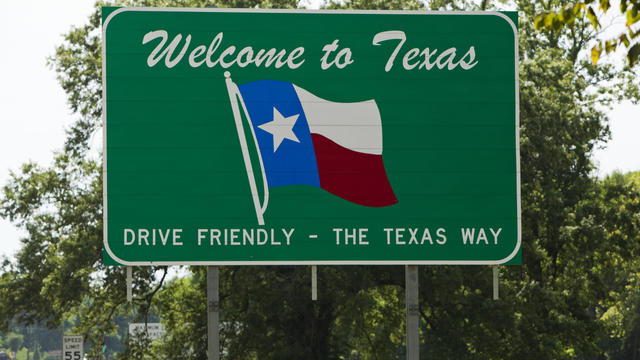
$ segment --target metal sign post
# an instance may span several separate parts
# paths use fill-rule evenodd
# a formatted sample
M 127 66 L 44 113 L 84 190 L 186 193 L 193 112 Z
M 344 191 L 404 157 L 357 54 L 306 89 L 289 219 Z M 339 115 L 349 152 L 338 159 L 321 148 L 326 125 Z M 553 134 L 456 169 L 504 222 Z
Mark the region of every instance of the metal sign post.
M 418 291 L 418 265 L 405 265 L 405 281 L 406 303 L 406 360 L 419 360 L 419 314 Z
M 127 302 L 131 303 L 132 301 L 132 267 L 127 265 L 126 270 L 126 294 Z
M 493 300 L 498 300 L 499 298 L 499 270 L 498 265 L 494 265 L 492 266 L 493 284 Z
M 317 266 L 312 264 L 311 269 L 311 277 L 312 297 L 312 301 L 317 301 Z
M 208 360 L 220 360 L 219 320 L 219 268 L 216 266 L 207 266 L 207 305 L 208 341 L 207 351 L 208 353 Z

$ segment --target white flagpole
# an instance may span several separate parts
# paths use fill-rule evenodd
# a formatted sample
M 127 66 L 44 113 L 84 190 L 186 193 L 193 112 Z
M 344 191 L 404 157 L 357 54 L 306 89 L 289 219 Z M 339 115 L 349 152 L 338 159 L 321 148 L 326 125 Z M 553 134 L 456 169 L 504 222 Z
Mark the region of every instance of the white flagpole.
M 259 148 L 257 148 L 257 141 L 256 146 L 260 162 L 263 178 L 265 199 L 262 205 L 260 203 L 257 187 L 249 153 L 243 125 L 238 103 L 238 99 L 241 95 L 235 83 L 231 80 L 229 71 L 225 71 L 224 76 L 235 121 L 244 161 L 257 218 L 259 225 L 264 225 L 264 219 L 263 215 L 268 201 L 268 189 L 263 165 Z M 254 140 L 256 142 L 255 136 L 252 129 L 251 129 Z
M 255 132 L 252 122 L 251 118 L 246 107 L 244 100 L 236 85 L 234 84 L 239 99 L 243 109 L 250 128 L 253 139 L 255 144 L 259 162 L 260 164 L 263 182 L 263 190 L 264 197 L 263 202 L 261 206 L 261 213 L 265 214 L 268 203 L 269 197 L 269 191 L 265 168 L 262 158 L 260 149 L 258 145 L 258 141 Z

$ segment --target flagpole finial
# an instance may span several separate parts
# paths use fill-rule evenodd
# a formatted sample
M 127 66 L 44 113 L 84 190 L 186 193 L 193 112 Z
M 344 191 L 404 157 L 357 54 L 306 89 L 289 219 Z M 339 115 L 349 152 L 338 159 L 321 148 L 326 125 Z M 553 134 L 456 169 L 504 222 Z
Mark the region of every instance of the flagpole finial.
M 230 78 L 230 73 L 229 71 L 225 71 L 224 74 L 225 78 L 228 78 L 226 79 Z

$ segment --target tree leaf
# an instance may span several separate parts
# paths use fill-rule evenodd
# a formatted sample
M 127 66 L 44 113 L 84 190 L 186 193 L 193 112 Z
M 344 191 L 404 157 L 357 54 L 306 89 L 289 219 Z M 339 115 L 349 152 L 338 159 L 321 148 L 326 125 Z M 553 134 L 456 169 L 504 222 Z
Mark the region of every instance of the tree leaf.
M 560 16 L 555 16 L 553 17 L 552 26 L 553 30 L 557 31 L 561 30 L 564 24 Z
M 629 47 L 630 43 L 628 36 L 625 34 L 621 34 L 619 38 L 619 43 L 625 44 L 624 45 L 625 47 Z
M 591 22 L 593 26 L 596 30 L 600 28 L 600 24 L 599 23 L 596 15 L 592 7 L 589 7 L 586 15 Z
M 629 49 L 627 54 L 627 58 L 631 66 L 633 66 L 637 60 L 638 61 L 640 58 L 640 44 L 636 43 L 630 48 Z
M 549 29 L 552 28 L 555 17 L 556 17 L 555 14 L 551 13 L 547 13 L 545 16 L 544 20 L 544 24 L 545 28 Z
M 597 65 L 598 60 L 600 55 L 601 50 L 599 49 L 598 45 L 594 45 L 591 50 L 591 59 L 594 66 Z
M 633 6 L 626 11 L 626 17 L 627 21 L 626 22 L 626 26 L 629 27 L 640 20 L 640 15 L 638 12 L 637 7 Z
M 572 6 L 567 6 L 562 10 L 561 15 L 561 20 L 566 24 L 573 24 L 573 23 L 575 19 L 575 14 Z
M 534 26 L 537 31 L 541 30 L 544 26 L 545 21 L 546 13 L 542 13 L 542 14 L 537 15 L 534 20 Z
M 620 5 L 620 9 L 621 13 L 625 13 L 625 12 L 627 9 L 628 4 L 627 0 L 621 0 Z

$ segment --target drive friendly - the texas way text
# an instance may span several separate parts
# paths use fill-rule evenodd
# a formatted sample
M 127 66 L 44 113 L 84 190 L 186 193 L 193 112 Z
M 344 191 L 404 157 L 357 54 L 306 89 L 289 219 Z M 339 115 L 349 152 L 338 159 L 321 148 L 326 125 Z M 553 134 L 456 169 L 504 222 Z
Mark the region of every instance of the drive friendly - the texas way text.
M 197 246 L 290 246 L 295 239 L 295 228 L 206 228 L 197 230 L 197 235 L 188 237 L 197 241 Z M 448 240 L 446 228 L 438 228 L 433 231 L 429 228 L 409 227 L 407 228 L 384 228 L 377 230 L 376 239 L 383 239 L 388 246 L 421 245 L 445 245 Z M 134 229 L 125 228 L 123 232 L 124 246 L 184 246 L 183 229 L 148 229 L 144 228 Z M 481 228 L 461 228 L 453 233 L 459 236 L 456 240 L 468 245 L 498 245 L 502 228 Z M 331 236 L 336 245 L 348 245 L 367 246 L 373 240 L 369 228 L 333 228 Z M 306 239 L 319 239 L 318 234 L 297 235 Z

